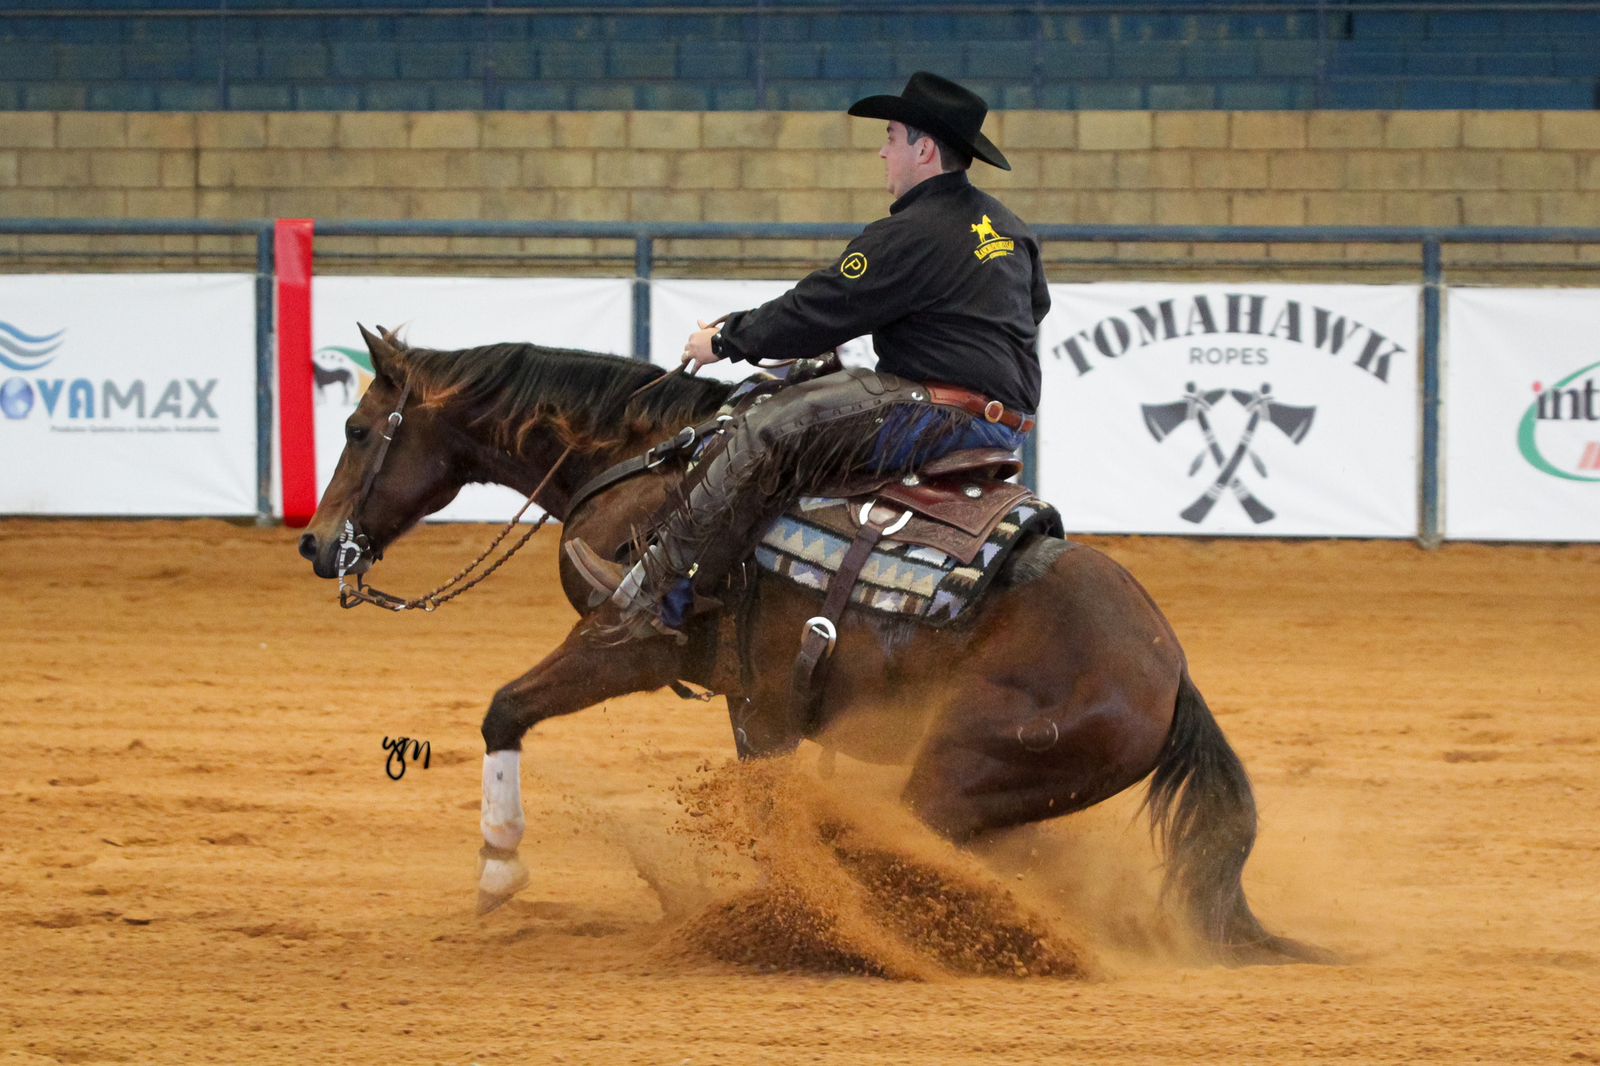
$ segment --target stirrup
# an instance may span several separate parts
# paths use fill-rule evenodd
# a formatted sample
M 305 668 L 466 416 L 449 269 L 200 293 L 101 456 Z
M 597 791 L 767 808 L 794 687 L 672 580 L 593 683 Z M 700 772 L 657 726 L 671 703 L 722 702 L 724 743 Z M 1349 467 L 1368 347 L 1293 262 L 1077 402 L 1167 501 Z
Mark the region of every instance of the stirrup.
M 593 607 L 612 597 L 628 572 L 630 568 L 603 557 L 580 538 L 571 538 L 564 543 L 563 550 L 579 575 L 594 591 L 589 606 Z

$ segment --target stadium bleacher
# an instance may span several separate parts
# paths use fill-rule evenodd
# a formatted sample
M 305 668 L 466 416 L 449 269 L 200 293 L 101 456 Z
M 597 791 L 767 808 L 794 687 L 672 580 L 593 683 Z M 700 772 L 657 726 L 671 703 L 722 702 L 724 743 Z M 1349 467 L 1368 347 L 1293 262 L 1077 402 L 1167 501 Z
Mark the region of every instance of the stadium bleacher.
M 1001 108 L 1102 110 L 1465 109 L 1594 110 L 1600 81 L 1600 4 L 1130 3 L 1114 14 L 1106 3 L 881 4 L 704 2 L 691 6 L 647 0 L 566 5 L 507 4 L 501 0 L 317 0 L 291 5 L 261 0 L 64 0 L 0 13 L 0 110 L 833 110 L 925 66 L 963 79 Z

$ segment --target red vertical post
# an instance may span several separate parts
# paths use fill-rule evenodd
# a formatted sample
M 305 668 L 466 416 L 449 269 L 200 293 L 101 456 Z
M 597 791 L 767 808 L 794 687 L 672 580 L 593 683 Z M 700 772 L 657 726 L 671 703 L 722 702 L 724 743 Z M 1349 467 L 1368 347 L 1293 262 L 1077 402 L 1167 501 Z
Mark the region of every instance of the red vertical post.
M 313 219 L 283 219 L 277 221 L 275 231 L 277 287 L 278 380 L 282 499 L 285 525 L 296 528 L 306 525 L 315 512 L 317 487 L 313 411 L 311 284 L 313 272 Z

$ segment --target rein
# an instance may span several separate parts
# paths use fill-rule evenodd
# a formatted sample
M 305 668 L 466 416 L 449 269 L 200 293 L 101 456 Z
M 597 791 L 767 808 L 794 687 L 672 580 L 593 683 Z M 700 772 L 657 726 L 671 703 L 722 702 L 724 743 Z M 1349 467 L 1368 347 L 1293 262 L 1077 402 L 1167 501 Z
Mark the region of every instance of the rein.
M 406 599 L 365 584 L 360 574 L 353 575 L 354 583 L 347 583 L 346 575 L 368 549 L 366 534 L 357 534 L 353 519 L 360 512 L 383 464 L 394 436 L 403 422 L 403 411 L 413 384 L 408 377 L 395 408 L 388 417 L 382 441 L 361 490 L 341 533 L 337 555 L 340 607 L 347 609 L 366 603 L 394 612 L 417 609 L 430 613 L 439 606 L 456 598 L 486 579 L 526 545 L 551 517 L 548 509 L 514 545 L 484 570 L 474 576 L 474 571 L 488 559 L 539 497 L 574 449 L 571 444 L 565 448 L 513 517 L 477 558 L 440 586 L 416 598 Z M 663 383 L 676 372 L 691 375 L 695 371 L 680 367 L 634 390 L 624 403 L 629 403 Z

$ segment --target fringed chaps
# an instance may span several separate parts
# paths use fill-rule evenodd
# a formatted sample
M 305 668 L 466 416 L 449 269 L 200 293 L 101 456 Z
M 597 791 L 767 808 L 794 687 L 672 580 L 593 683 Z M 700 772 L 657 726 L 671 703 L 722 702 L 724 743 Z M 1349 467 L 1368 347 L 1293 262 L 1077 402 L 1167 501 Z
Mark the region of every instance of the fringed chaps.
M 894 375 L 853 368 L 790 386 L 763 397 L 728 425 L 721 440 L 688 475 L 679 491 L 678 505 L 654 532 L 653 543 L 643 556 L 647 586 L 658 597 L 683 577 L 693 577 L 695 589 L 708 592 L 716 588 L 751 547 L 760 530 L 798 497 L 835 488 L 856 476 L 903 474 L 948 451 L 947 444 L 971 418 L 965 411 L 927 404 L 927 391 Z

